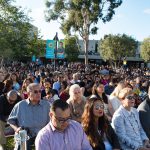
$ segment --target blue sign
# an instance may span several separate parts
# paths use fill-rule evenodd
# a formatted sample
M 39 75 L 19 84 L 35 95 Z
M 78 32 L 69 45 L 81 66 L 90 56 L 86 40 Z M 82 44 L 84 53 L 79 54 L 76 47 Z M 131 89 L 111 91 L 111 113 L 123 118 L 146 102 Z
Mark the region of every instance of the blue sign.
M 64 59 L 64 51 L 65 53 L 64 44 L 64 40 L 60 40 L 59 43 L 57 51 L 57 58 L 60 59 Z
M 46 43 L 46 58 L 49 59 L 54 59 L 55 57 L 54 51 L 55 45 L 55 41 L 53 40 L 47 40 Z
M 36 56 L 34 54 L 32 57 L 32 62 L 35 62 L 36 60 Z

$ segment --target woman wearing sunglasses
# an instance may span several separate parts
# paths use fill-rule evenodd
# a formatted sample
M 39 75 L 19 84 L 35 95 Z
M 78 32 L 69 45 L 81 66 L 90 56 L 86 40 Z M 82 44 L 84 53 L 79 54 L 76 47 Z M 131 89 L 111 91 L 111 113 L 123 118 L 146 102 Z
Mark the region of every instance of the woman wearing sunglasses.
M 108 120 L 104 113 L 104 104 L 101 98 L 97 98 L 96 96 L 92 96 L 89 100 L 87 100 L 85 107 L 84 112 L 82 116 L 82 125 L 84 130 L 87 135 L 88 139 L 89 140 L 91 145 L 93 148 L 93 150 L 118 150 L 120 149 L 120 145 L 119 144 L 118 139 Z
M 119 96 L 120 99 L 122 104 L 117 110 L 114 114 L 112 120 L 112 125 L 119 139 L 119 141 L 121 145 L 122 150 L 150 150 L 150 145 L 149 140 L 144 131 L 142 127 L 139 119 L 139 115 L 136 109 L 132 107 L 135 105 L 135 98 L 133 92 L 131 88 L 125 88 L 120 91 Z

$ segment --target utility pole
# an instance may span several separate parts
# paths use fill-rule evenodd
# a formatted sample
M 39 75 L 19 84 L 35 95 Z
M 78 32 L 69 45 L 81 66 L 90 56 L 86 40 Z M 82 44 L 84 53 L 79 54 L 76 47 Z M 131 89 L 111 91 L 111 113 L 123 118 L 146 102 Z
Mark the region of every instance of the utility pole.
M 54 41 L 55 39 L 55 43 L 54 56 L 54 71 L 56 71 L 56 66 L 57 52 L 57 48 L 58 50 L 57 45 L 58 40 L 59 41 L 58 37 L 58 33 L 56 31 L 56 34 L 53 39 Z

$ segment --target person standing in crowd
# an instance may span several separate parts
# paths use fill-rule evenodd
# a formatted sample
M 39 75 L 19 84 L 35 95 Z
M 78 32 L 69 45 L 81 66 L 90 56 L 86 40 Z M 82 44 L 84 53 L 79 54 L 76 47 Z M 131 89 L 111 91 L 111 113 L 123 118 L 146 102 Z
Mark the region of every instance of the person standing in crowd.
M 69 95 L 69 86 L 67 82 L 68 81 L 62 81 L 61 86 L 61 90 L 59 96 L 61 100 L 66 101 L 67 101 L 67 98 L 68 100 L 70 96 Z
M 8 122 L 10 125 L 14 130 L 17 134 L 23 128 L 27 129 L 29 132 L 30 139 L 27 142 L 27 149 L 30 150 L 32 149 L 32 145 L 34 144 L 35 138 L 40 129 L 46 125 L 49 121 L 49 108 L 50 106 L 48 102 L 46 101 L 41 100 L 41 89 L 40 84 L 36 83 L 32 83 L 28 85 L 27 89 L 28 95 L 28 99 L 22 101 L 16 104 L 13 109 L 8 119 Z
M 5 75 L 4 74 L 2 70 L 0 70 L 0 82 L 3 82 L 4 80 Z
M 3 93 L 5 94 L 9 92 L 9 91 L 13 89 L 13 81 L 9 79 L 8 79 L 3 82 L 4 84 Z
M 74 73 L 72 76 L 73 79 L 70 81 L 72 85 L 73 84 L 77 84 L 81 81 L 78 79 L 78 73 Z
M 29 78 L 25 78 L 23 81 L 23 83 L 21 89 L 21 93 L 20 91 L 22 99 L 27 99 L 28 97 L 27 91 L 27 87 L 30 83 L 34 83 L 31 81 L 33 80 Z
M 67 102 L 70 106 L 72 119 L 76 121 L 81 122 L 81 117 L 83 113 L 85 104 L 86 102 L 86 100 L 82 93 L 79 85 L 77 84 L 75 84 L 71 86 L 69 90 L 69 93 L 70 97 L 67 101 Z
M 114 90 L 117 84 L 117 78 L 113 77 L 109 80 L 111 81 L 106 85 L 105 85 L 104 89 L 106 90 L 104 90 L 107 95 L 111 95 L 111 94 Z
M 130 88 L 125 88 L 121 90 L 119 94 L 119 98 L 121 99 L 122 104 L 116 111 L 113 116 L 112 121 L 112 125 L 119 139 L 121 145 L 121 149 L 126 150 L 150 150 L 150 145 L 149 140 L 144 131 L 142 127 L 140 122 L 139 117 L 138 111 L 134 108 L 133 107 L 135 103 L 134 94 L 132 89 Z
M 42 100 L 46 100 L 50 103 L 50 107 L 54 101 L 60 99 L 58 95 L 58 94 L 57 90 L 49 88 L 48 90 L 46 87 L 45 93 L 46 91 L 46 96 L 42 98 L 44 99 Z
M 20 98 L 15 90 L 13 90 L 9 91 L 6 95 L 1 95 L 0 98 L 0 150 L 4 150 L 5 149 L 4 147 L 6 146 L 4 146 L 6 143 L 6 138 L 4 134 L 4 131 L 5 127 L 8 117 L 10 114 L 15 104 L 21 100 L 21 96 Z
M 47 96 L 46 95 L 46 90 L 51 89 L 52 89 L 52 85 L 50 79 L 49 78 L 45 78 L 43 81 L 43 83 L 41 83 L 42 87 L 42 89 L 41 96 L 43 100 L 43 97 Z
M 87 100 L 85 107 L 84 112 L 82 116 L 82 125 L 85 132 L 86 133 L 91 145 L 93 149 L 94 150 L 118 150 L 120 149 L 120 145 L 117 137 L 107 118 L 104 113 L 104 104 L 101 98 L 98 98 L 93 96 Z
M 58 91 L 59 94 L 61 87 L 61 83 L 63 79 L 63 78 L 62 74 L 59 74 L 57 78 L 57 81 L 53 83 L 53 87 L 52 88 Z
M 102 99 L 104 102 L 104 110 L 105 114 L 107 117 L 110 122 L 113 115 L 114 111 L 114 110 L 111 103 L 110 104 L 110 100 L 109 100 L 107 95 L 105 94 L 104 89 L 104 85 L 100 83 L 95 83 L 93 87 L 92 94 L 92 95 L 96 95 L 97 97 Z
M 0 81 L 0 97 L 3 93 L 4 85 L 4 83 Z
M 109 99 L 111 103 L 114 110 L 115 111 L 120 107 L 121 103 L 120 99 L 118 97 L 119 94 L 122 89 L 126 87 L 125 86 L 124 82 L 119 82 L 117 86 L 116 86 L 114 90 L 109 97 Z
M 50 109 L 50 114 L 49 112 L 50 117 L 50 121 L 48 125 L 46 126 L 41 130 L 39 132 L 36 138 L 35 143 L 36 150 L 92 150 L 92 148 L 89 143 L 81 125 L 77 122 L 71 119 L 71 113 L 69 105 L 65 102 L 61 100 L 56 100 L 52 105 Z
M 142 126 L 145 132 L 149 139 L 150 139 L 150 88 L 149 86 L 148 94 L 144 101 L 138 106 L 139 115 Z
M 16 73 L 12 73 L 10 76 L 10 78 L 13 82 L 13 89 L 17 91 L 19 91 L 21 86 L 20 85 L 18 79 L 18 77 Z

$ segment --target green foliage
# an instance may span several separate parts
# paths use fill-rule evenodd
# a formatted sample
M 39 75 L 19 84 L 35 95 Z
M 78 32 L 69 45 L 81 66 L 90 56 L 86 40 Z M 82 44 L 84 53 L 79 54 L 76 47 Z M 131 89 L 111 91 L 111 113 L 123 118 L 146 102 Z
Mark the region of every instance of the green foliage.
M 14 137 L 13 136 L 11 137 L 7 137 L 6 150 L 13 150 L 14 148 L 14 144 L 15 146 L 14 141 Z
M 123 0 L 68 0 L 57 0 L 53 3 L 52 3 L 48 0 L 47 0 L 46 4 L 47 10 L 45 11 L 46 13 L 46 19 L 47 21 L 56 20 L 61 23 L 61 29 L 65 35 L 71 35 L 71 33 L 76 32 L 74 33 L 78 32 L 82 38 L 84 42 L 85 52 L 85 62 L 87 65 L 88 61 L 88 54 L 87 52 L 89 36 L 91 34 L 96 34 L 98 29 L 99 28 L 95 25 L 97 24 L 99 19 L 103 21 L 104 23 L 111 20 L 113 16 L 115 13 L 114 9 L 115 9 L 121 5 L 122 1 Z
M 77 40 L 77 37 L 73 36 L 75 37 L 71 37 L 67 36 L 64 41 L 65 45 L 65 51 L 66 57 L 69 62 L 74 62 L 78 60 L 79 52 L 79 48 L 77 42 L 78 38 Z
M 105 36 L 104 35 L 104 39 L 101 39 L 99 45 L 99 51 L 101 55 L 101 56 L 104 60 L 115 61 L 120 60 L 124 57 L 130 57 L 135 55 L 135 52 L 137 48 L 138 44 L 138 42 L 130 36 L 124 35 L 126 34 L 120 35 L 121 34 L 116 35 L 112 35 L 110 34 Z
M 1 10 L 0 17 L 0 53 L 6 58 L 20 59 L 25 56 L 29 56 L 28 57 L 32 56 L 32 54 L 36 54 L 38 42 L 38 32 L 37 30 L 35 34 L 34 31 L 35 27 L 30 24 L 31 18 L 28 17 L 26 10 L 24 10 L 20 7 L 13 6 L 12 3 L 11 5 L 12 0 L 0 0 L 0 12 Z
M 145 39 L 144 40 L 141 45 L 141 56 L 146 62 L 149 61 L 150 61 L 150 37 Z

